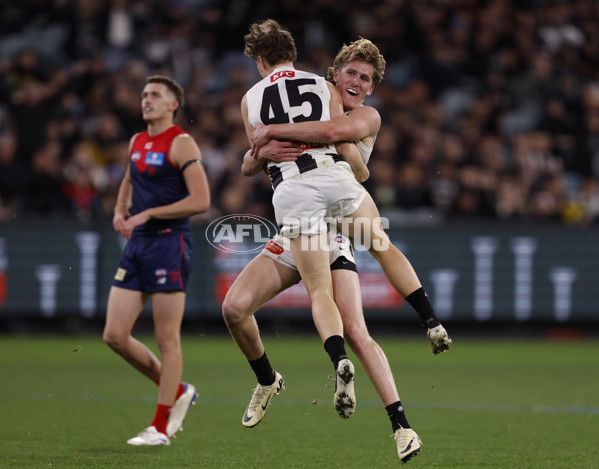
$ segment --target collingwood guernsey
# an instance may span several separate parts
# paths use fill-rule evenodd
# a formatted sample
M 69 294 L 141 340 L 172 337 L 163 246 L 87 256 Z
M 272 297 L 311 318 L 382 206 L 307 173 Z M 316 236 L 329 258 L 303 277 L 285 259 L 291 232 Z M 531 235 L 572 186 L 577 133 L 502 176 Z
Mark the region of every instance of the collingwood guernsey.
M 261 123 L 266 125 L 273 124 L 294 123 L 308 121 L 330 121 L 330 93 L 325 79 L 317 75 L 295 69 L 291 67 L 278 67 L 269 75 L 256 84 L 247 92 L 248 116 L 249 123 L 253 126 Z M 338 154 L 334 144 L 314 143 L 297 143 L 297 146 L 305 151 L 296 161 L 276 163 L 269 161 L 267 168 L 274 189 L 282 181 L 316 168 L 339 162 L 347 164 Z

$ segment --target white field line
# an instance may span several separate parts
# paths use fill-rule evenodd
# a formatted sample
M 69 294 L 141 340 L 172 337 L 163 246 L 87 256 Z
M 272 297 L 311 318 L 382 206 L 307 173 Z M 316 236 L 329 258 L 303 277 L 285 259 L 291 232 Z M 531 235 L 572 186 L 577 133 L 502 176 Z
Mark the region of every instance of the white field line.
M 498 412 L 576 414 L 599 414 L 599 406 L 560 405 L 562 406 L 538 404 L 530 405 L 495 404 L 489 403 L 413 402 L 408 401 L 404 403 L 406 409 L 430 409 L 453 410 L 480 412 Z M 0 399 L 18 401 L 51 401 L 84 402 L 156 402 L 156 394 L 104 396 L 106 395 L 76 394 L 72 393 L 66 394 L 38 393 L 0 393 Z M 252 393 L 248 393 L 247 399 L 243 398 L 216 398 L 200 395 L 197 400 L 197 404 L 236 405 L 246 405 Z M 280 406 L 297 406 L 326 405 L 330 404 L 329 399 L 322 401 L 291 399 L 278 395 L 275 399 L 276 404 Z M 358 399 L 358 406 L 368 408 L 383 407 L 379 401 Z

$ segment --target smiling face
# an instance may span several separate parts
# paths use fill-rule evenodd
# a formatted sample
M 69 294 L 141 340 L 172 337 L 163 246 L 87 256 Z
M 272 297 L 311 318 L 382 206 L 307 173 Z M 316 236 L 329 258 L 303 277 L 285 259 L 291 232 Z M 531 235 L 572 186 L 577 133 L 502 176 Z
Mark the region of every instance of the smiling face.
M 143 88 L 141 104 L 142 108 L 142 115 L 145 122 L 149 122 L 159 120 L 169 116 L 169 113 L 171 113 L 170 117 L 172 118 L 172 114 L 178 105 L 175 95 L 163 84 L 159 83 L 149 83 Z
M 340 69 L 336 70 L 333 78 L 337 88 L 341 94 L 345 111 L 349 111 L 362 105 L 365 98 L 371 94 L 374 89 L 373 80 L 373 76 L 374 70 L 372 65 L 362 61 L 353 61 Z

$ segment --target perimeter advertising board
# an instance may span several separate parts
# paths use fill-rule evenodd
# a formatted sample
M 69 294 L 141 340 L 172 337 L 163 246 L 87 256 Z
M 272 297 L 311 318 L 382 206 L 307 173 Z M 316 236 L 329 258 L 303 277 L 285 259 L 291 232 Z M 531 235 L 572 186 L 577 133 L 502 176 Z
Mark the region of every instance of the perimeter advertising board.
M 559 324 L 584 321 L 599 322 L 597 307 L 599 303 L 599 230 L 560 228 L 515 228 L 507 229 L 472 227 L 438 227 L 434 229 L 409 229 L 389 232 L 392 240 L 410 259 L 432 300 L 438 316 L 444 320 L 523 322 L 537 320 Z M 0 225 L 0 317 L 51 317 L 59 315 L 103 316 L 109 288 L 124 245 L 108 223 L 98 225 L 58 222 L 13 222 Z M 242 252 L 228 252 L 215 248 L 205 240 L 206 225 L 195 225 L 193 229 L 195 265 L 190 284 L 186 314 L 188 318 L 220 317 L 220 303 L 238 273 L 260 250 L 262 238 Z M 356 256 L 367 318 L 378 319 L 390 318 L 413 319 L 413 313 L 389 284 L 375 260 L 358 246 Z M 284 314 L 309 317 L 307 296 L 301 283 L 277 297 L 263 308 L 262 317 Z

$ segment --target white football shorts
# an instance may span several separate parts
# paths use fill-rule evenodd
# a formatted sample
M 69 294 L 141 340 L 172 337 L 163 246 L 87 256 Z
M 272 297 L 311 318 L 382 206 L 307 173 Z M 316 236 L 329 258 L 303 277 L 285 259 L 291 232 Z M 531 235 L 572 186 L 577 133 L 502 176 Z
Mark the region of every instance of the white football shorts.
M 283 181 L 277 186 L 272 198 L 276 220 L 282 236 L 290 238 L 301 234 L 308 235 L 313 235 L 327 232 L 340 219 L 350 215 L 356 211 L 362 202 L 366 194 L 366 190 L 356 179 L 349 165 L 343 161 L 330 165 L 319 167 Z
M 343 269 L 356 271 L 355 258 L 353 246 L 348 238 L 338 233 L 329 232 L 329 252 L 331 269 Z M 296 264 L 291 252 L 289 239 L 277 234 L 267 243 L 260 253 L 292 269 L 297 270 Z

